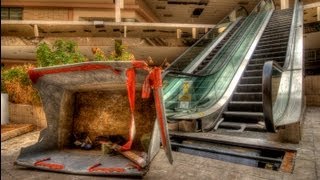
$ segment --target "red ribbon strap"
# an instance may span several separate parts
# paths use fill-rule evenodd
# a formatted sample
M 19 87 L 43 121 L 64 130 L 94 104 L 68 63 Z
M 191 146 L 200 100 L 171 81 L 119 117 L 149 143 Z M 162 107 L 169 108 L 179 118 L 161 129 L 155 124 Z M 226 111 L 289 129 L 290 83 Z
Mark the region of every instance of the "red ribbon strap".
M 121 147 L 121 150 L 130 150 L 132 145 L 135 134 L 135 122 L 134 118 L 135 100 L 135 69 L 133 68 L 131 68 L 126 71 L 127 79 L 127 84 L 126 82 L 127 87 L 127 90 L 130 107 L 131 115 L 130 130 L 129 135 L 129 139 L 126 144 Z

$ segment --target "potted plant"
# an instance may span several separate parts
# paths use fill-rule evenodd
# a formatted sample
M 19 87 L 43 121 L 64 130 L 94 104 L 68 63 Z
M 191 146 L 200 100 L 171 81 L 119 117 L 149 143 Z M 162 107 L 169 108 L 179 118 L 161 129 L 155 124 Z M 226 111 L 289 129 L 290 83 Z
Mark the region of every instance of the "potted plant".
M 41 108 L 41 104 L 40 99 L 36 90 L 32 87 L 31 82 L 29 78 L 27 73 L 28 69 L 34 67 L 33 65 L 30 64 L 26 65 L 15 66 L 1 71 L 1 76 L 2 80 L 1 84 L 2 90 L 6 92 L 6 95 L 1 94 L 1 103 L 2 107 L 7 108 L 3 110 L 10 116 L 10 122 L 14 123 L 33 124 L 39 127 L 39 122 L 38 117 L 39 113 L 37 112 Z M 1 119 L 3 114 L 1 113 Z M 3 105 L 2 103 L 7 104 Z

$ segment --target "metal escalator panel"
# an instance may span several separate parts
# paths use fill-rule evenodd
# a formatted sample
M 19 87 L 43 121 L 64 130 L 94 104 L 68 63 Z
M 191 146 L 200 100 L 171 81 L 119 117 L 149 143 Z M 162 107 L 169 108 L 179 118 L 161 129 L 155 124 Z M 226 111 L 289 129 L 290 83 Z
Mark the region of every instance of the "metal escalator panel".
M 229 41 L 225 43 L 219 52 L 215 56 L 214 60 L 209 63 L 207 67 L 200 72 L 197 76 L 176 75 L 168 74 L 167 78 L 171 80 L 178 79 L 181 83 L 176 85 L 178 90 L 166 97 L 165 96 L 166 109 L 169 116 L 174 115 L 170 118 L 178 118 L 182 116 L 187 116 L 190 114 L 197 114 L 200 116 L 205 116 L 201 114 L 202 110 L 210 107 L 218 101 L 223 95 L 233 79 L 235 74 L 257 35 L 261 30 L 262 26 L 268 19 L 273 8 L 271 1 L 262 1 L 259 5 L 259 11 L 253 11 L 246 19 L 238 30 L 231 36 Z
M 303 114 L 304 99 L 303 84 L 303 6 L 301 1 L 297 0 L 295 2 L 295 7 L 293 11 L 292 21 L 290 31 L 286 57 L 283 67 L 283 72 L 280 80 L 279 81 L 279 89 L 274 99 L 274 103 L 268 106 L 272 109 L 269 116 L 271 116 L 274 123 L 275 128 L 282 126 L 297 124 L 300 124 L 300 121 Z M 299 133 L 295 133 L 297 134 L 296 139 L 291 141 L 298 142 L 300 138 Z

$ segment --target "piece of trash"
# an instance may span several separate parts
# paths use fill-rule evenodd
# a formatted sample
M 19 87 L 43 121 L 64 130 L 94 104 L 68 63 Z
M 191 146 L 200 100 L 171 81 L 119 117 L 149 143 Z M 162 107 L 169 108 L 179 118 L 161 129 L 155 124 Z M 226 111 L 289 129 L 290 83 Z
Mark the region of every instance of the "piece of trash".
M 146 167 L 147 164 L 146 159 L 136 154 L 130 150 L 125 151 L 121 151 L 121 146 L 117 144 L 109 142 L 101 142 L 103 143 L 107 146 L 109 146 L 109 147 L 117 152 L 118 152 L 133 162 L 138 165 L 142 168 Z

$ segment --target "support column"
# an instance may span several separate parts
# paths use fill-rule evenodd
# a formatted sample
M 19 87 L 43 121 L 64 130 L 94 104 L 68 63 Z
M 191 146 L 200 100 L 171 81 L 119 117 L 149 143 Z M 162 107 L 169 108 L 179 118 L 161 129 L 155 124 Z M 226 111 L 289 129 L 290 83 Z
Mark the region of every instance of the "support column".
M 177 29 L 177 39 L 180 39 L 181 38 L 181 34 L 182 30 L 181 29 Z
M 36 24 L 32 27 L 34 28 L 34 33 L 35 37 L 39 37 L 39 33 L 38 26 Z
M 320 21 L 320 6 L 318 7 L 317 8 L 317 21 Z
M 121 9 L 120 11 L 121 5 L 121 1 L 123 0 L 115 0 L 115 22 L 121 22 Z
M 196 39 L 197 35 L 197 29 L 196 28 L 192 28 L 192 38 L 195 39 Z
M 229 16 L 230 21 L 232 22 L 236 21 L 236 11 L 235 10 L 233 11 L 232 12 Z
M 124 38 L 128 37 L 127 36 L 127 26 L 124 26 Z
M 280 2 L 281 6 L 281 9 L 288 9 L 289 7 L 289 0 L 281 0 Z

